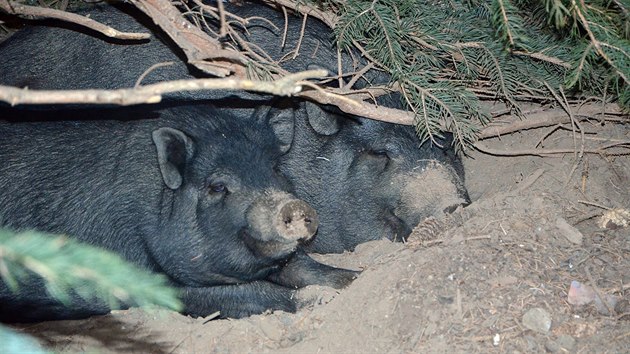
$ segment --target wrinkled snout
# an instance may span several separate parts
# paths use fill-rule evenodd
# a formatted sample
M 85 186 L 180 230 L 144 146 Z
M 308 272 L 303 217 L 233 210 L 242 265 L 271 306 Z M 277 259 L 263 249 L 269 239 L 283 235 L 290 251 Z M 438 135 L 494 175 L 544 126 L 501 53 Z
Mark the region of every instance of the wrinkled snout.
M 258 255 L 273 258 L 283 257 L 295 251 L 298 243 L 312 238 L 317 230 L 319 221 L 316 211 L 305 202 L 297 199 L 288 193 L 277 191 L 265 191 L 249 208 L 246 213 L 246 218 L 248 225 L 245 240 L 249 248 Z

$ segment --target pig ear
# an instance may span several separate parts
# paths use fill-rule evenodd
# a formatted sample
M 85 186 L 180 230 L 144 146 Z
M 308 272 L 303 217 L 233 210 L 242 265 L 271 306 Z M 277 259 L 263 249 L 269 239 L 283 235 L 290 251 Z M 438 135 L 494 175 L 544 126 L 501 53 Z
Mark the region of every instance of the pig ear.
M 276 100 L 271 104 L 262 106 L 256 109 L 254 114 L 258 122 L 264 124 L 268 124 L 272 129 L 279 143 L 279 149 L 282 153 L 286 153 L 290 148 L 293 141 L 295 125 L 295 109 L 289 105 L 283 105 L 283 102 Z
M 270 112 L 270 116 L 268 121 L 278 140 L 280 145 L 279 146 L 281 152 L 286 153 L 290 148 L 292 144 L 294 136 L 295 118 L 295 109 L 282 109 L 278 110 L 272 109 Z
M 157 154 L 159 166 L 165 184 L 171 189 L 176 189 L 180 187 L 183 181 L 184 168 L 191 157 L 193 153 L 193 144 L 191 139 L 182 132 L 173 128 L 163 127 L 152 132 L 152 137 L 157 149 Z
M 311 127 L 319 134 L 329 136 L 333 135 L 339 132 L 340 126 L 338 119 L 335 115 L 325 111 L 315 104 L 307 101 L 305 101 L 305 105 L 308 121 Z
M 305 101 L 305 105 L 308 121 L 311 127 L 319 134 L 328 136 L 336 134 L 339 130 L 340 126 L 336 116 L 328 113 L 315 104 L 307 101 Z M 329 68 L 325 68 L 318 64 L 309 64 L 306 69 L 310 70 L 325 69 L 329 72 L 337 72 Z

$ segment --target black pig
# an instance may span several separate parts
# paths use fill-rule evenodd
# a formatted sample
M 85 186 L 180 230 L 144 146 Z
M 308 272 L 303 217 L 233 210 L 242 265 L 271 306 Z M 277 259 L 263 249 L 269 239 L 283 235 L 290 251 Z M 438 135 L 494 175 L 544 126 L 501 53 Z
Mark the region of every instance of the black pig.
M 401 241 L 408 236 L 412 227 L 426 217 L 448 212 L 469 201 L 463 182 L 463 167 L 452 151 L 427 144 L 420 147 L 413 128 L 342 115 L 309 102 L 283 99 L 274 100 L 241 92 L 236 99 L 226 99 L 226 93 L 210 93 L 180 94 L 174 99 L 221 99 L 217 105 L 248 120 L 254 109 L 264 105 L 272 107 L 272 123 L 295 116 L 295 128 L 284 135 L 283 144 L 292 146 L 288 153 L 282 157 L 280 167 L 294 185 L 298 196 L 314 206 L 320 216 L 320 227 L 316 236 L 305 248 L 310 251 L 335 252 L 352 249 L 359 243 L 384 237 Z M 19 72 L 0 68 L 0 80 L 17 86 L 26 85 L 32 88 L 111 88 L 130 87 L 147 68 L 156 63 L 177 60 L 177 56 L 161 41 L 154 39 L 147 43 L 125 46 L 112 45 L 86 34 L 61 29 L 32 28 L 17 34 L 0 48 L 0 56 L 25 63 L 27 69 Z M 321 66 L 336 73 L 336 50 L 333 45 L 331 31 L 318 21 L 309 17 L 305 36 L 300 39 L 302 20 L 289 16 L 286 44 L 281 46 L 284 24 L 284 15 L 263 5 L 246 2 L 243 6 L 226 4 L 227 9 L 242 17 L 254 16 L 263 17 L 275 23 L 276 29 L 264 21 L 252 20 L 245 35 L 248 40 L 264 50 L 276 60 L 283 58 L 282 65 L 290 72 Z M 114 9 L 101 7 L 91 12 L 92 17 L 127 31 L 144 29 L 134 19 Z M 144 83 L 193 77 L 182 63 L 153 71 L 145 79 Z M 350 59 L 344 55 L 342 62 L 345 74 L 355 70 Z M 387 77 L 369 72 L 367 76 L 373 83 L 386 81 Z M 291 61 L 286 54 L 296 48 L 301 41 L 299 56 Z M 400 105 L 396 99 L 386 99 L 389 105 L 395 107 Z M 293 115 L 278 113 L 293 110 Z M 46 46 L 34 45 L 33 40 Z M 359 86 L 367 83 L 360 79 Z
M 345 286 L 354 278 L 355 272 L 329 267 L 318 263 L 296 249 L 298 243 L 313 236 L 318 224 L 316 211 L 287 192 L 286 182 L 273 168 L 281 152 L 273 130 L 264 123 L 247 125 L 206 105 L 199 107 L 189 105 L 184 107 L 168 107 L 154 112 L 159 118 L 124 122 L 116 121 L 57 121 L 24 123 L 4 122 L 0 126 L 0 226 L 17 230 L 33 229 L 70 235 L 82 241 L 114 251 L 130 261 L 152 271 L 163 273 L 180 289 L 186 313 L 204 316 L 219 310 L 224 317 L 241 317 L 271 309 L 296 310 L 295 288 L 314 283 L 337 287 Z M 12 294 L 0 281 L 0 320 L 23 321 L 82 317 L 108 311 L 105 305 L 76 300 L 68 309 L 47 296 L 41 283 L 34 282 L 22 287 L 20 294 Z M 1 117 L 17 120 L 23 117 L 72 118 L 98 114 L 111 118 L 125 118 L 135 110 L 77 111 L 33 111 L 5 108 L 0 109 Z M 146 117 L 147 107 L 140 110 Z
M 412 128 L 400 125 L 388 124 L 360 118 L 337 117 L 336 128 L 319 133 L 315 127 L 322 113 L 317 111 L 310 116 L 302 111 L 296 118 L 296 136 L 290 153 L 282 158 L 280 168 L 294 184 L 296 194 L 306 200 L 317 210 L 320 217 L 320 227 L 316 237 L 306 246 L 307 250 L 323 253 L 340 252 L 352 249 L 361 242 L 383 238 L 402 241 L 411 233 L 412 228 L 424 218 L 451 212 L 458 206 L 469 201 L 461 179 L 463 172 L 460 162 L 446 151 L 425 145 L 419 148 L 414 142 L 416 138 Z M 327 113 L 325 120 L 329 121 L 335 114 Z
M 392 124 L 341 114 L 337 110 L 318 106 L 310 102 L 301 102 L 295 114 L 296 120 L 295 135 L 290 152 L 282 158 L 280 168 L 294 184 L 297 195 L 307 201 L 318 210 L 321 222 L 317 235 L 305 249 L 325 253 L 352 250 L 358 243 L 383 238 L 402 241 L 411 233 L 412 228 L 425 218 L 451 212 L 461 205 L 467 205 L 470 201 L 464 185 L 464 171 L 460 160 L 449 147 L 449 139 L 436 139 L 444 148 L 427 143 L 420 146 L 413 127 Z M 306 35 L 301 34 L 302 19 L 289 17 L 288 30 L 282 46 L 284 17 L 279 13 L 248 2 L 245 6 L 233 6 L 228 9 L 241 17 L 262 16 L 276 25 L 276 29 L 262 20 L 247 28 L 246 39 L 261 48 L 275 60 L 282 60 L 282 67 L 292 72 L 323 67 L 333 74 L 337 72 L 337 53 L 330 30 L 318 20 L 308 19 Z M 373 70 L 356 82 L 355 87 L 362 88 L 369 84 L 387 83 L 388 76 Z M 358 71 L 350 57 L 344 54 L 341 58 L 343 75 Z M 394 95 L 379 98 L 379 104 L 401 109 L 400 99 Z M 282 98 L 272 103 L 281 107 L 295 106 Z M 295 59 L 290 54 L 299 46 L 299 54 Z

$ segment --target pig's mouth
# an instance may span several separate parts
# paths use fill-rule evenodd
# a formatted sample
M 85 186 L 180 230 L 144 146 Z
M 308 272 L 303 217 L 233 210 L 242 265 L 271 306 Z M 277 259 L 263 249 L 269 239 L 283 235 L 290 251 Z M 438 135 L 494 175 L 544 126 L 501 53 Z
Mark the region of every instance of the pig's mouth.
M 409 235 L 411 234 L 412 230 L 402 219 L 395 215 L 395 213 L 391 211 L 388 211 L 385 216 L 385 222 L 387 226 L 391 233 L 387 235 L 390 240 L 399 242 L 406 240 Z
M 246 229 L 242 229 L 239 234 L 240 238 L 242 239 L 246 246 L 255 256 L 270 259 L 274 261 L 282 260 L 290 256 L 296 249 L 299 240 L 287 240 L 280 238 L 277 240 L 272 240 L 264 241 L 252 234 L 252 230 Z

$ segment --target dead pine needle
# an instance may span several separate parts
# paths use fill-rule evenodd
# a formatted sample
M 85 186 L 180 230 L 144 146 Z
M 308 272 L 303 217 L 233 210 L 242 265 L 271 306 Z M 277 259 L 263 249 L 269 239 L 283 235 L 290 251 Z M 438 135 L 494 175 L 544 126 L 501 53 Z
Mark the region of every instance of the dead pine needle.
M 303 40 L 306 28 L 307 18 L 308 20 L 308 14 L 304 14 L 303 19 L 302 26 L 300 32 L 300 34 L 292 59 L 296 59 L 299 54 L 300 49 L 302 41 Z
M 170 66 L 176 64 L 173 62 L 163 62 L 161 63 L 157 63 L 148 68 L 137 80 L 134 85 L 134 89 L 135 88 L 139 87 L 141 83 L 144 79 L 147 76 L 153 71 L 158 68 L 163 67 Z

